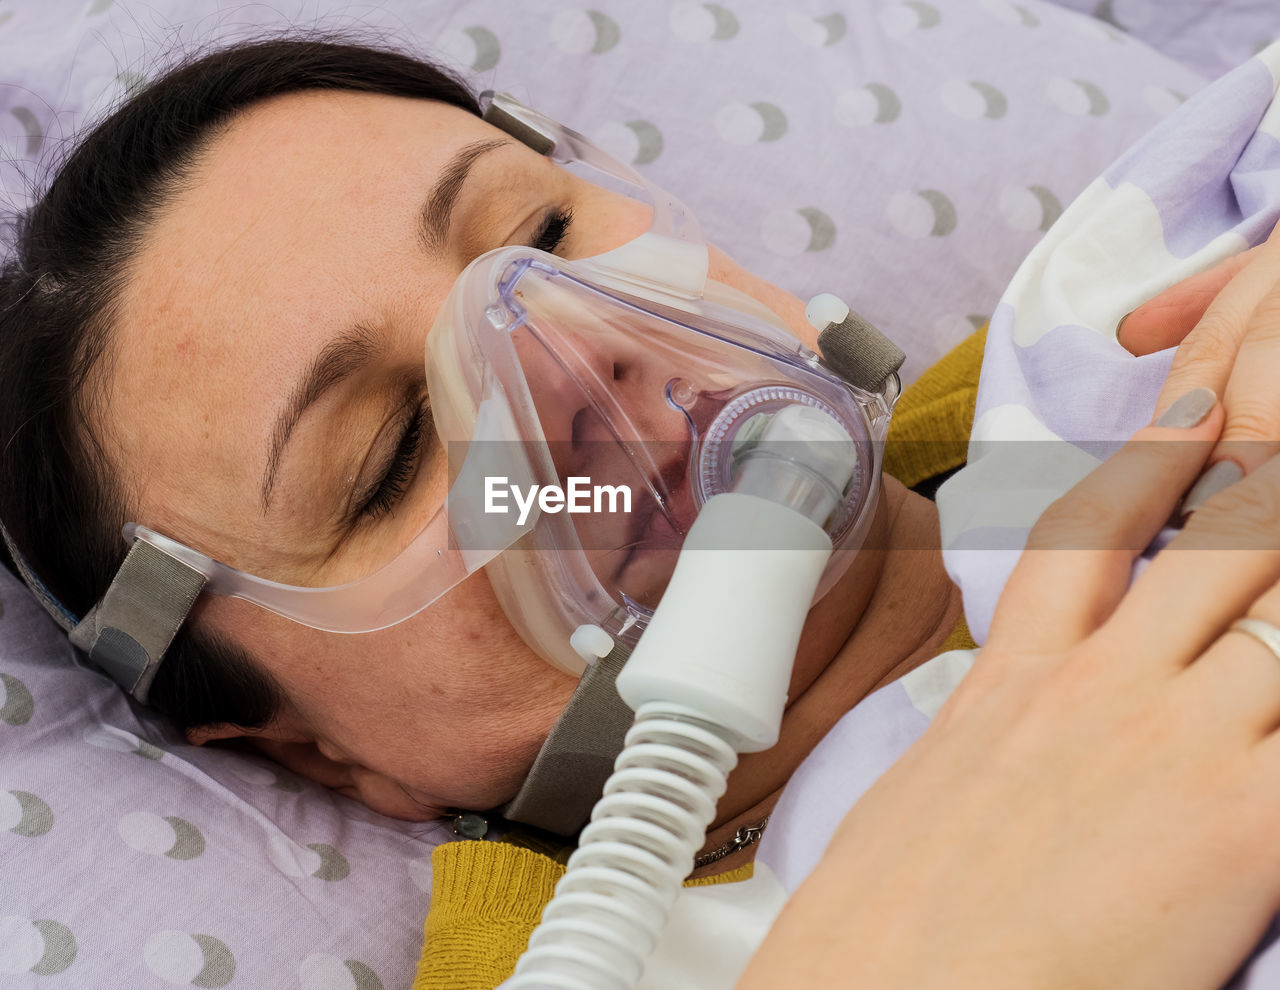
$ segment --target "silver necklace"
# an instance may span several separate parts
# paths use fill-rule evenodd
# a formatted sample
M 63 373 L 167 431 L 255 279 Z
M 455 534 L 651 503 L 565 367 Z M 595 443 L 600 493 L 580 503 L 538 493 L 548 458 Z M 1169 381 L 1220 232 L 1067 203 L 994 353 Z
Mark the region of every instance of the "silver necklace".
M 747 848 L 754 844 L 761 838 L 769 821 L 768 815 L 764 819 L 755 824 L 741 827 L 737 830 L 731 839 L 712 850 L 695 858 L 694 868 L 698 869 L 716 862 L 742 849 Z
M 768 816 L 755 824 L 740 827 L 730 839 L 719 846 L 695 858 L 694 869 L 698 869 L 716 862 L 730 855 L 753 845 L 761 838 L 769 821 Z M 452 832 L 461 838 L 477 840 L 484 838 L 488 830 L 488 822 L 483 816 L 471 812 L 455 813 L 452 823 Z

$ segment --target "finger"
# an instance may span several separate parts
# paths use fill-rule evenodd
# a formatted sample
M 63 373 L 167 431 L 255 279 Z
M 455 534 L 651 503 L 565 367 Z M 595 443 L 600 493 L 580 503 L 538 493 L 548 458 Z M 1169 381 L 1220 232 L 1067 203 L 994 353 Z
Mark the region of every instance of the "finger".
M 1271 647 L 1263 643 L 1255 632 L 1229 627 L 1200 658 L 1191 663 L 1178 677 L 1173 689 L 1185 699 L 1186 710 L 1198 718 L 1205 718 L 1236 729 L 1248 738 L 1256 739 L 1274 730 L 1280 722 L 1280 637 L 1280 589 L 1273 587 L 1249 608 L 1249 618 L 1265 624 L 1261 632 L 1265 639 L 1268 626 L 1275 630 Z
M 1258 246 L 1232 256 L 1212 268 L 1176 283 L 1125 316 L 1117 330 L 1117 340 L 1132 354 L 1141 356 L 1180 344 L 1202 318 L 1212 301 L 1226 285 L 1258 253 Z
M 1217 449 L 1209 460 L 1213 463 L 1228 458 L 1240 466 L 1247 475 L 1280 450 L 1280 395 L 1275 386 L 1280 367 L 1280 284 L 1273 280 L 1272 288 L 1255 306 L 1228 382 L 1223 402 L 1227 413 L 1225 426 Z
M 1044 512 L 1033 529 L 1026 548 L 998 604 L 991 640 L 1006 636 L 1021 651 L 1051 651 L 1069 647 L 1093 632 L 1110 615 L 1129 584 L 1134 558 L 1152 541 L 1174 509 L 1182 493 L 1200 471 L 1221 426 L 1223 412 L 1211 393 L 1196 391 L 1167 413 L 1166 422 L 1189 410 L 1198 420 L 1186 427 L 1152 426 L 1144 429 Z
M 1169 374 L 1158 398 L 1156 409 L 1157 416 L 1181 395 L 1200 387 L 1212 388 L 1220 397 L 1225 395 L 1227 383 L 1244 337 L 1250 328 L 1250 318 L 1261 300 L 1273 287 L 1280 262 L 1280 238 L 1275 231 L 1214 299 L 1175 353 Z
M 1241 481 L 1212 497 L 1139 577 L 1108 623 L 1107 634 L 1128 645 L 1125 652 L 1137 663 L 1149 661 L 1175 671 L 1209 648 L 1210 644 L 1280 578 L 1280 459 L 1272 459 Z

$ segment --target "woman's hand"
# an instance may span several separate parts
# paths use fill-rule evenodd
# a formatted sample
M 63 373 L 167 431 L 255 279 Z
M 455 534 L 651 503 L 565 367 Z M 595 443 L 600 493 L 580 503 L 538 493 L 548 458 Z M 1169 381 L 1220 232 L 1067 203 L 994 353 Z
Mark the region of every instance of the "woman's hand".
M 1219 445 L 1208 463 L 1214 472 L 1188 494 L 1186 509 L 1195 509 L 1206 498 L 1251 471 L 1280 449 L 1280 335 L 1280 226 L 1264 244 L 1228 259 L 1214 268 L 1175 285 L 1129 314 L 1118 329 L 1119 343 L 1138 356 L 1179 344 L 1167 381 L 1157 401 L 1157 416 L 1178 397 L 1197 387 L 1209 387 L 1222 396 L 1228 417 Z
M 1246 613 L 1280 626 L 1280 458 L 1268 461 L 1199 512 L 1126 594 L 1134 558 L 1158 531 L 1199 471 L 1224 422 L 1223 408 L 1215 404 L 1198 424 L 1186 428 L 1148 427 L 1044 514 L 1001 600 L 986 648 L 927 732 L 849 813 L 816 870 L 787 905 L 739 987 L 830 986 L 888 989 L 1217 988 L 1228 978 L 1265 929 L 1280 900 L 1280 658 L 1229 624 Z M 1184 424 L 1213 399 L 1198 392 L 1174 409 Z M 1237 314 L 1254 312 L 1242 298 Z

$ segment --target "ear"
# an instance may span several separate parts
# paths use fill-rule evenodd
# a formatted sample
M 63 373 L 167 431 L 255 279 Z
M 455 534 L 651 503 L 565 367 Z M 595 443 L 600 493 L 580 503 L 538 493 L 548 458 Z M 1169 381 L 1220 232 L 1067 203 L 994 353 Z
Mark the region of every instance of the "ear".
M 264 736 L 255 736 L 250 740 L 256 749 L 300 776 L 345 793 L 354 786 L 353 764 L 347 762 L 341 762 L 323 754 L 314 741 L 284 741 Z
M 315 737 L 295 720 L 287 720 L 288 716 L 281 715 L 275 718 L 265 726 L 247 727 L 232 723 L 220 722 L 189 729 L 185 733 L 187 741 L 192 745 L 201 746 L 215 742 L 241 740 L 252 743 L 256 746 L 265 741 L 302 744 L 315 742 Z
M 243 740 L 260 752 L 300 776 L 339 790 L 353 786 L 352 765 L 322 753 L 315 740 L 296 730 L 289 730 L 275 724 L 263 728 L 249 729 L 229 723 L 216 723 L 188 730 L 186 736 L 190 744 L 199 746 L 218 741 Z
M 250 730 L 228 723 L 217 723 L 186 730 L 186 739 L 192 746 L 203 746 L 212 742 L 251 737 L 255 734 L 255 730 Z

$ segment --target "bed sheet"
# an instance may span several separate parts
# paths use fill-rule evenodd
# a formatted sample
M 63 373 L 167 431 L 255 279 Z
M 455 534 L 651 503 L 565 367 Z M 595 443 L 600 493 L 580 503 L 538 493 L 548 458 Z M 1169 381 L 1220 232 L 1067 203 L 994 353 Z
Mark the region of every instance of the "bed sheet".
M 0 2 L 0 197 L 17 209 L 82 127 L 184 50 L 285 25 L 362 34 L 425 48 L 462 69 L 478 87 L 503 87 L 585 132 L 684 198 L 700 214 L 711 237 L 743 262 L 800 295 L 834 289 L 905 344 L 913 375 L 990 314 L 1009 276 L 1067 203 L 1118 153 L 1202 84 L 1202 77 L 1106 24 L 1036 0 L 804 0 L 786 5 L 758 0 L 719 3 L 535 0 L 517 5 L 490 0 L 335 4 L 297 1 L 207 4 L 186 0 Z M 0 573 L 0 981 L 7 987 L 300 987 L 304 990 L 374 990 L 408 985 L 431 885 L 428 854 L 448 829 L 392 822 L 243 753 L 190 747 L 98 676 L 75 668 L 65 641 L 17 582 Z
M 0 91 L 0 159 L 53 161 L 82 124 L 158 71 L 166 51 L 182 51 L 208 38 L 237 38 L 283 23 L 359 32 L 419 44 L 465 71 L 479 87 L 500 87 L 582 130 L 687 200 L 702 217 L 712 238 L 742 262 L 803 297 L 834 290 L 906 346 L 911 379 L 989 313 L 1016 265 L 1073 196 L 1111 160 L 1205 80 L 1106 24 L 1044 3 L 1007 0 L 806 0 L 783 7 L 752 0 L 721 4 L 678 0 L 635 6 L 611 0 L 586 7 L 550 0 L 514 5 L 497 0 L 333 4 L 309 0 L 191 5 L 191 0 L 97 1 L 15 7 L 0 27 L 8 85 Z M 8 168 L 0 180 L 6 198 L 20 204 L 40 170 Z
M 1246 60 L 1280 37 L 1280 6 L 1272 0 L 1054 0 L 1063 6 L 1092 16 L 1124 31 L 1209 78 L 1216 78 Z

